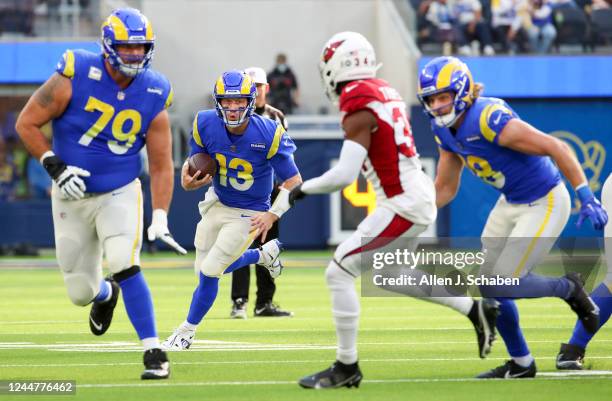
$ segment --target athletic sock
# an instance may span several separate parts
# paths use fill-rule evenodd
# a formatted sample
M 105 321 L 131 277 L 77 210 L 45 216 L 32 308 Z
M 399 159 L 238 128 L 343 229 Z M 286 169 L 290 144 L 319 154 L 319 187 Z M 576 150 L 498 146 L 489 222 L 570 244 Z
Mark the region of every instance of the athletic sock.
M 199 275 L 199 284 L 193 294 L 191 303 L 186 321 L 193 325 L 198 325 L 212 306 L 217 296 L 219 285 L 219 278 L 206 276 L 200 272 Z
M 450 296 L 448 297 L 433 297 L 423 298 L 424 300 L 439 304 L 450 308 L 460 313 L 465 316 L 469 317 L 470 311 L 476 307 L 477 303 L 473 299 L 469 297 L 454 297 Z
M 332 313 L 335 323 L 337 339 L 337 360 L 344 364 L 349 365 L 353 364 L 357 362 L 357 334 L 360 308 L 357 294 L 355 289 L 354 278 L 339 268 L 332 260 L 326 271 L 326 279 L 331 296 L 332 306 Z
M 112 287 L 109 281 L 103 279 L 100 284 L 100 289 L 98 294 L 94 299 L 95 302 L 101 303 L 106 302 L 111 299 L 112 295 Z
M 612 312 L 612 294 L 609 288 L 602 282 L 591 294 L 591 298 L 595 304 L 599 307 L 599 327 L 602 327 L 608 320 Z M 581 321 L 579 319 L 575 326 L 571 339 L 569 340 L 569 344 L 579 346 L 585 349 L 594 335 L 586 331 Z
M 519 324 L 519 317 L 518 310 L 515 303 L 512 299 L 502 298 L 496 298 L 500 305 L 499 307 L 500 313 L 498 317 L 496 326 L 505 343 L 507 350 L 511 357 L 518 358 L 528 356 L 530 352 Z
M 525 368 L 529 367 L 533 362 L 534 360 L 533 356 L 531 354 L 527 354 L 527 355 L 519 357 L 512 357 L 513 361 L 518 365 Z
M 147 338 L 157 338 L 153 304 L 151 294 L 148 286 L 143 275 L 138 266 L 134 266 L 113 276 L 121 288 L 126 311 L 131 322 L 141 340 Z
M 258 263 L 260 256 L 259 250 L 255 249 L 248 249 L 236 260 L 229 266 L 228 266 L 224 272 L 225 275 L 241 268 L 250 266 L 252 264 Z

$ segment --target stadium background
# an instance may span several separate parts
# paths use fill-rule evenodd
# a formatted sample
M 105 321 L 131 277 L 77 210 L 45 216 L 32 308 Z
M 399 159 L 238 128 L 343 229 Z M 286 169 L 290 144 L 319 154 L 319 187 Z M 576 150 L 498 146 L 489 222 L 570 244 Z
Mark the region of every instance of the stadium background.
M 174 160 L 178 169 L 185 157 L 192 118 L 195 111 L 210 106 L 212 83 L 223 70 L 258 65 L 270 71 L 276 54 L 283 51 L 299 80 L 300 106 L 289 118 L 289 132 L 298 144 L 296 160 L 304 178 L 316 176 L 328 168 L 340 151 L 342 136 L 335 110 L 324 97 L 318 76 L 317 64 L 323 42 L 336 31 L 349 30 L 361 32 L 371 40 L 383 65 L 379 74 L 399 90 L 409 105 L 414 136 L 426 169 L 433 177 L 437 152 L 427 122 L 415 97 L 417 69 L 442 49 L 434 43 L 424 44 L 417 40 L 418 16 L 413 3 L 404 0 L 206 1 L 46 1 L 3 1 L 0 10 L 3 34 L 0 38 L 0 125 L 5 146 L 20 173 L 14 197 L 0 202 L 0 245 L 11 247 L 22 242 L 45 248 L 53 247 L 52 223 L 49 200 L 28 197 L 25 157 L 12 126 L 16 115 L 29 96 L 51 73 L 62 52 L 67 48 L 98 49 L 98 22 L 114 7 L 128 5 L 140 8 L 151 20 L 157 36 L 154 67 L 168 76 L 175 89 L 175 103 L 171 110 L 174 139 Z M 568 141 L 578 156 L 597 195 L 612 166 L 607 150 L 612 148 L 612 59 L 610 42 L 602 41 L 587 53 L 582 41 L 560 33 L 550 55 L 500 54 L 490 57 L 465 57 L 476 81 L 485 83 L 485 95 L 504 97 L 523 118 L 544 131 Z M 337 195 L 311 197 L 283 218 L 280 237 L 290 249 L 321 249 L 339 242 L 372 207 L 375 198 L 361 180 Z M 466 171 L 457 200 L 441 212 L 437 224 L 426 236 L 478 236 L 497 195 Z M 190 248 L 198 217 L 196 204 L 203 196 L 204 190 L 188 193 L 176 186 L 169 218 L 171 231 L 182 245 Z M 574 229 L 575 213 L 563 236 L 593 236 L 597 234 L 589 228 Z M 564 33 L 562 20 L 557 30 Z

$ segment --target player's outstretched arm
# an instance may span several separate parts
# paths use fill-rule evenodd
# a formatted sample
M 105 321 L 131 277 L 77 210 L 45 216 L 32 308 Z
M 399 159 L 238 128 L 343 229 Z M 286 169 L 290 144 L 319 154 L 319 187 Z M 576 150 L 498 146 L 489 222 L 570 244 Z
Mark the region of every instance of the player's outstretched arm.
M 602 230 L 608 220 L 607 213 L 590 189 L 585 174 L 570 147 L 562 141 L 544 133 L 527 123 L 518 119 L 511 119 L 501 131 L 498 141 L 499 145 L 527 154 L 547 156 L 554 160 L 561 172 L 567 179 L 575 190 L 581 202 L 580 216 L 577 222 L 578 227 L 588 217 L 591 221 L 595 229 Z
M 181 254 L 187 254 L 186 250 L 179 245 L 172 237 L 167 226 L 167 213 L 171 202 L 174 183 L 174 170 L 171 153 L 172 143 L 169 118 L 166 110 L 163 110 L 154 118 L 149 127 L 146 141 L 149 164 L 149 171 L 151 179 L 151 186 L 152 206 L 153 210 L 152 221 L 147 231 L 148 237 L 150 241 L 160 239 L 170 246 L 177 252 Z
M 377 128 L 377 124 L 376 119 L 372 113 L 365 110 L 354 112 L 343 120 L 343 128 L 345 132 L 345 140 L 342 147 L 338 163 L 333 167 L 322 175 L 318 177 L 307 180 L 301 185 L 292 190 L 289 199 L 291 204 L 307 195 L 312 194 L 330 193 L 341 189 L 351 184 L 358 176 L 362 165 L 367 155 L 371 140 L 371 135 Z
M 444 207 L 454 199 L 458 191 L 460 184 L 460 179 L 463 167 L 463 164 L 458 155 L 440 148 L 439 149 L 440 156 L 438 161 L 437 170 L 435 181 L 436 197 L 436 206 L 440 208 Z

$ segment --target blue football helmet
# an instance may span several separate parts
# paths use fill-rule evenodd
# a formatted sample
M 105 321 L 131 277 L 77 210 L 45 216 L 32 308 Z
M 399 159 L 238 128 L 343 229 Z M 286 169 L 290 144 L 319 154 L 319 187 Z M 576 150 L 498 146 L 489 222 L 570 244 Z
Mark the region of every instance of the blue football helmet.
M 253 113 L 255 109 L 255 101 L 257 93 L 256 85 L 252 78 L 242 71 L 236 70 L 231 70 L 222 74 L 215 83 L 213 94 L 217 114 L 227 126 L 239 126 L 245 122 Z M 221 100 L 229 98 L 242 98 L 247 99 L 247 106 L 236 109 L 226 109 L 222 107 Z M 227 111 L 237 111 L 241 112 L 240 116 L 238 120 L 232 121 L 227 118 Z
M 125 75 L 132 77 L 149 67 L 154 53 L 154 44 L 155 38 L 151 24 L 148 20 L 139 10 L 132 8 L 121 8 L 113 11 L 101 26 L 102 36 L 102 48 L 104 56 L 110 62 L 111 66 Z M 123 55 L 123 60 L 117 51 L 116 45 L 129 45 L 132 44 L 145 44 L 145 52 L 144 56 L 131 56 Z
M 453 125 L 457 120 L 473 102 L 474 84 L 471 74 L 466 64 L 457 58 L 453 57 L 437 57 L 426 64 L 419 75 L 417 96 L 424 108 L 425 113 L 431 118 L 434 119 L 437 125 L 448 127 Z M 450 92 L 454 94 L 454 99 L 451 112 L 441 116 L 437 111 L 430 108 L 427 103 L 428 96 L 444 92 Z

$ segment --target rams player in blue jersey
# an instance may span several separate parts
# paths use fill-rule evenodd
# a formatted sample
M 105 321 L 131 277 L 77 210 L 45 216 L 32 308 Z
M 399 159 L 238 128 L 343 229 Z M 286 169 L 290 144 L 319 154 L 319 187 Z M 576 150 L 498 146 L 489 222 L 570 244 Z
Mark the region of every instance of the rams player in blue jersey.
M 556 368 L 564 370 L 582 370 L 587 346 L 595 334 L 588 331 L 580 321 L 577 321 L 570 339 L 567 343 L 562 343 L 561 347 L 556 359 Z M 612 314 L 612 224 L 606 224 L 604 231 L 604 236 L 605 256 L 607 267 L 607 273 L 602 283 L 599 284 L 590 295 L 594 302 L 600 309 L 599 330 L 609 319 Z M 601 195 L 601 203 L 608 209 L 612 208 L 612 173 L 607 178 L 603 185 Z
M 580 276 L 573 272 L 562 278 L 542 277 L 531 273 L 532 268 L 547 254 L 567 222 L 570 212 L 570 198 L 559 172 L 565 176 L 575 190 L 582 203 L 579 222 L 588 218 L 598 230 L 607 223 L 607 214 L 589 188 L 585 175 L 569 147 L 558 139 L 543 133 L 522 120 L 502 99 L 479 97 L 482 87 L 474 82 L 467 66 L 455 57 L 440 57 L 432 60 L 422 70 L 419 77 L 418 97 L 431 121 L 432 128 L 440 153 L 435 184 L 437 193 L 436 202 L 438 207 L 443 207 L 455 197 L 459 186 L 461 172 L 465 166 L 485 182 L 500 191 L 501 195 L 489 216 L 482 234 L 482 242 L 488 256 L 482 271 L 508 277 L 521 277 L 520 285 L 514 287 L 496 288 L 481 287 L 482 295 L 495 295 L 501 303 L 497 327 L 506 344 L 511 360 L 499 367 L 483 373 L 478 378 L 520 378 L 536 376 L 536 365 L 520 330 L 514 298 L 558 297 L 564 299 L 576 313 L 586 329 L 593 333 L 598 326 L 598 309 L 584 291 Z
M 209 174 L 202 178 L 200 170 L 190 177 L 186 163 L 182 169 L 182 185 L 187 190 L 196 189 L 212 182 L 204 200 L 198 204 L 202 218 L 197 227 L 194 242 L 196 250 L 195 269 L 199 277 L 199 285 L 194 291 L 187 318 L 163 344 L 167 349 L 180 350 L 189 348 L 193 341 L 196 328 L 211 307 L 217 295 L 220 276 L 251 264 L 261 264 L 268 268 L 272 277 L 278 277 L 282 267 L 278 258 L 281 248 L 279 240 L 268 241 L 259 249 L 246 250 L 257 236 L 261 235 L 264 243 L 268 229 L 290 208 L 288 200 L 289 191 L 301 183 L 301 177 L 293 159 L 293 153 L 296 147 L 279 122 L 254 114 L 256 93 L 255 83 L 250 76 L 241 71 L 231 70 L 223 74 L 216 82 L 213 95 L 216 109 L 204 110 L 197 113 L 193 123 L 191 145 L 191 154 L 206 153 L 218 162 L 218 172 L 212 179 Z M 274 181 L 274 173 L 282 183 L 274 204 L 270 205 L 270 197 Z
M 29 152 L 40 161 L 53 180 L 52 205 L 57 259 L 62 272 L 69 297 L 74 304 L 83 306 L 93 302 L 89 319 L 90 329 L 96 336 L 108 331 L 120 291 L 129 317 L 145 349 L 143 379 L 161 379 L 169 377 L 169 364 L 166 354 L 161 350 L 156 330 L 151 294 L 139 266 L 142 237 L 142 192 L 138 176 L 141 170 L 140 151 L 146 144 L 150 170 L 153 214 L 148 233 L 150 240 L 160 238 L 182 253 L 187 253 L 172 239 L 167 226 L 167 213 L 171 200 L 174 174 L 171 153 L 171 134 L 167 109 L 172 101 L 172 89 L 168 79 L 149 68 L 154 50 L 155 37 L 150 22 L 136 9 L 125 8 L 114 10 L 102 25 L 102 55 L 80 50 L 67 50 L 58 64 L 55 73 L 34 93 L 19 116 L 16 128 Z M 41 133 L 41 127 L 50 121 L 53 128 L 53 148 Z M 104 254 L 112 276 L 102 278 L 102 258 Z

